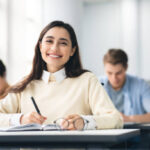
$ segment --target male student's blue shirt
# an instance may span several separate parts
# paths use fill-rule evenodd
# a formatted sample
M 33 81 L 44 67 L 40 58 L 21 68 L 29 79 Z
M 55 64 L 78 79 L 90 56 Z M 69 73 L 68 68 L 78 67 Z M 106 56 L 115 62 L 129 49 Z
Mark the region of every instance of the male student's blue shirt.
M 134 76 L 128 75 L 126 75 L 126 80 L 124 85 L 121 90 L 122 90 L 123 94 L 123 106 L 124 110 L 123 111 L 125 115 L 129 115 L 142 114 L 150 112 L 150 85 L 145 81 L 144 80 Z M 114 104 L 115 99 L 112 99 L 110 92 L 110 87 L 108 86 L 111 86 L 108 81 L 108 78 L 106 77 L 100 77 L 99 79 L 101 83 L 104 83 L 104 87 L 106 90 L 108 94 L 112 100 Z

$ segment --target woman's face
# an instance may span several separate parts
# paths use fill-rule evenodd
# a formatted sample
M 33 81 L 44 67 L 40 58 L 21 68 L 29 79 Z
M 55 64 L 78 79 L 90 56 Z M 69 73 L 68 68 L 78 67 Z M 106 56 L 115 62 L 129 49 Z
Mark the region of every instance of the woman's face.
M 67 63 L 70 58 L 71 55 L 72 57 L 75 51 L 75 48 L 72 48 L 72 45 L 71 40 L 69 34 L 67 30 L 61 27 L 54 27 L 47 31 L 42 40 L 40 44 L 40 49 L 43 60 L 46 62 L 47 66 L 47 70 L 50 72 L 55 72 L 63 68 L 66 63 Z

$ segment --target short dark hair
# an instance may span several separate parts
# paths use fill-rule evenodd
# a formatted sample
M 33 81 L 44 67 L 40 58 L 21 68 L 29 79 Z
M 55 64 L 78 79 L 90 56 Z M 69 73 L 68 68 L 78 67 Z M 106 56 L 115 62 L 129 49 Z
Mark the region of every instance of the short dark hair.
M 1 59 L 0 62 L 0 76 L 3 77 L 4 77 L 6 72 L 6 68 L 3 62 L 2 61 Z
M 128 57 L 126 53 L 121 49 L 116 49 L 112 48 L 114 49 L 109 49 L 108 51 L 104 56 L 103 60 L 104 64 L 106 63 L 110 63 L 114 65 L 118 64 L 122 64 L 124 68 L 126 68 L 128 63 Z

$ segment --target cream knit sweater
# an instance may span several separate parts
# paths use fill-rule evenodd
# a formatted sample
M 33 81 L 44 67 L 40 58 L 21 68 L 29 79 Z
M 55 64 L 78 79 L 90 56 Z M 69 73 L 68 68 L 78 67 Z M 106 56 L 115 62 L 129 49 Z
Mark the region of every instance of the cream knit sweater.
M 10 94 L 2 100 L 0 102 L 0 126 L 9 126 L 9 122 L 10 120 L 11 114 L 20 113 L 25 114 L 34 111 L 36 111 L 33 105 L 31 100 L 31 96 L 35 97 L 36 102 L 39 107 L 41 114 L 47 117 L 45 124 L 51 123 L 55 120 L 62 117 L 66 116 L 70 114 L 88 115 L 92 115 L 96 122 L 97 129 L 120 128 L 122 127 L 123 123 L 122 119 L 119 113 L 114 106 L 106 93 L 104 89 L 99 82 L 95 75 L 89 72 L 87 72 L 75 78 L 67 78 L 60 82 L 50 82 L 46 84 L 43 80 L 34 80 L 27 86 L 25 90 L 20 93 L 14 94 Z

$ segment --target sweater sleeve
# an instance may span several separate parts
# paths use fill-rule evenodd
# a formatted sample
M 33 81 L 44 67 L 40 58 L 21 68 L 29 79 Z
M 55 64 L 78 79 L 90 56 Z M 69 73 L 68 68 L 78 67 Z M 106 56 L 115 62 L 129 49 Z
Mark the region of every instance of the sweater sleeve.
M 105 129 L 118 128 L 122 128 L 123 126 L 123 120 L 120 114 L 114 106 L 112 102 L 104 89 L 101 85 L 96 77 L 97 76 L 94 76 L 90 78 L 89 83 L 89 103 L 93 114 L 93 118 L 95 119 L 97 127 L 97 129 Z
M 10 122 L 10 118 L 15 115 L 15 114 L 20 113 L 20 94 L 15 94 L 9 93 L 11 94 L 8 94 L 5 98 L 0 101 L 0 126 L 2 127 L 6 126 L 4 127 L 11 125 L 9 124 Z

